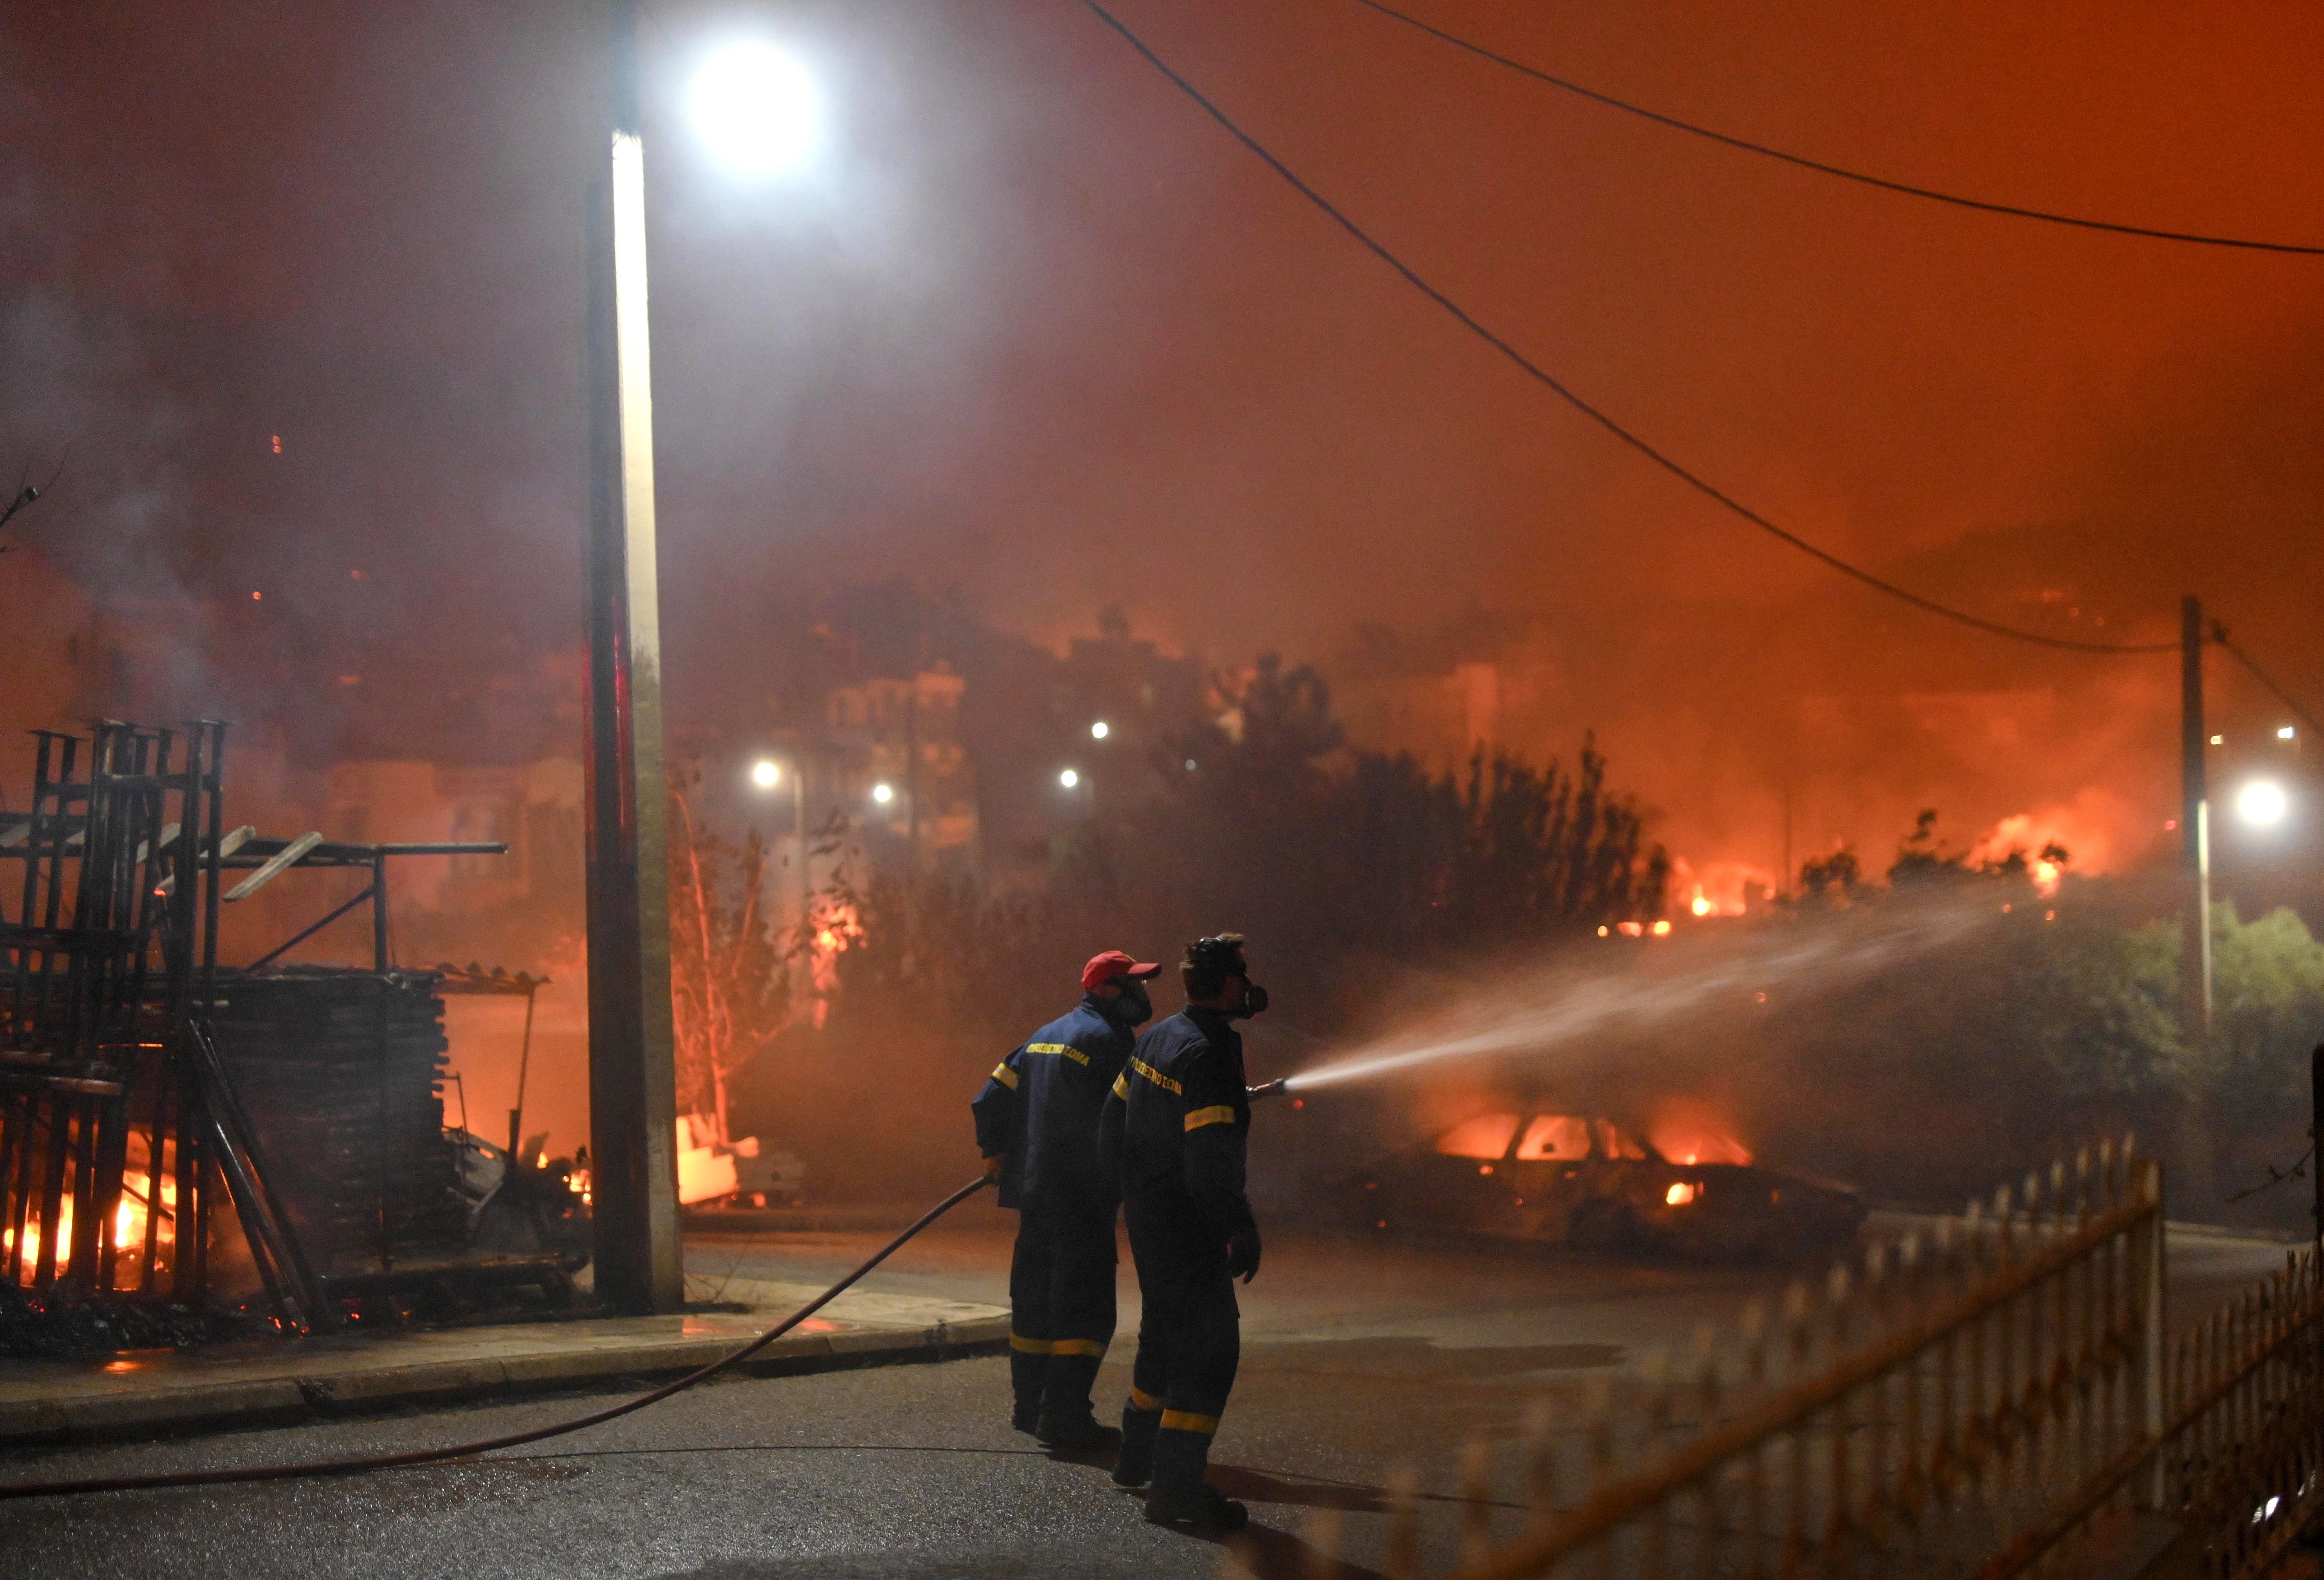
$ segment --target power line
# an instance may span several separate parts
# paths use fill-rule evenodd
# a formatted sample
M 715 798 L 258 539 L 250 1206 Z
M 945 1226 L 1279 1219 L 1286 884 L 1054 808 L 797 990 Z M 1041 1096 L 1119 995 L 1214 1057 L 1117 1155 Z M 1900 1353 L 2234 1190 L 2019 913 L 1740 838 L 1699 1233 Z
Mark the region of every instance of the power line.
M 2324 738 L 2324 728 L 2277 682 L 2230 639 L 2224 625 L 2214 622 L 2211 639 L 2236 659 L 2266 689 L 2273 694 L 2311 734 Z
M 2177 642 L 2139 644 L 2102 643 L 2051 636 L 1989 621 L 1916 594 L 1843 559 L 1781 526 L 1671 457 L 1571 389 L 1426 280 L 1321 194 L 1164 60 L 1136 34 L 1095 0 L 1082 0 L 1087 9 L 1129 42 L 1146 60 L 1319 210 L 1466 328 L 1525 373 L 1627 446 L 1705 497 L 1783 542 L 1866 586 L 1938 616 L 1992 634 L 2061 650 L 2098 653 L 2146 653 L 2178 651 Z
M 1545 84 L 1619 111 L 1735 149 L 1879 189 L 1978 211 L 2141 238 L 2303 256 L 2324 256 L 2324 247 L 2163 229 L 2094 219 L 1980 199 L 1912 185 L 1799 155 L 1711 129 L 1611 96 L 1508 57 L 1374 0 L 1356 0 L 1357 4 L 1454 47 Z

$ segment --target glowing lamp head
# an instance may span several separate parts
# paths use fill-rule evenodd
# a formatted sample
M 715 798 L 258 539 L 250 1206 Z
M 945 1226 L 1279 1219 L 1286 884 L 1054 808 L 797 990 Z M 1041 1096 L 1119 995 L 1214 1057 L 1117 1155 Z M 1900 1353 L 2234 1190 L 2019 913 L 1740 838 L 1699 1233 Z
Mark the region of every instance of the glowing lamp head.
M 761 788 L 772 788 L 779 782 L 779 766 L 773 762 L 761 760 L 753 766 L 751 776 L 753 783 Z
M 1071 790 L 1079 784 L 1079 775 L 1075 770 L 1069 768 L 1061 772 L 1058 777 L 1058 782 L 1063 789 Z
M 1104 740 L 1110 735 L 1110 726 L 1106 721 L 1101 720 L 1093 723 L 1089 729 L 1093 739 Z
M 2296 738 L 2296 731 L 2295 726 L 2286 725 L 2278 727 L 2276 734 L 2277 739 L 2289 741 Z
M 2283 790 L 2273 781 L 2255 781 L 2244 786 L 2237 795 L 2236 803 L 2237 813 L 2246 822 L 2261 827 L 2272 826 L 2282 821 L 2289 811 L 2289 800 Z
M 696 73 L 689 88 L 690 115 L 697 134 L 720 160 L 742 173 L 767 178 L 792 172 L 807 163 L 820 141 L 824 117 L 820 94 L 813 77 L 798 59 L 768 42 L 746 42 L 729 45 L 708 57 Z
M 895 791 L 892 786 L 884 782 L 874 784 L 872 792 L 872 798 L 875 803 L 884 806 L 893 802 Z

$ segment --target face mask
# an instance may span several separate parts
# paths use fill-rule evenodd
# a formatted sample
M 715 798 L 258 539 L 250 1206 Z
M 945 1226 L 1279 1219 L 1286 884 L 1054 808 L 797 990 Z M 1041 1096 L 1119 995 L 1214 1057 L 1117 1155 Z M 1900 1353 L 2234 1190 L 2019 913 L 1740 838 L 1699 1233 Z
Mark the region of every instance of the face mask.
M 1143 982 L 1126 980 L 1120 983 L 1119 996 L 1111 1001 L 1107 1013 L 1124 1027 L 1140 1025 L 1151 1017 L 1152 1012 L 1150 999 Z
M 1268 1007 L 1269 997 L 1266 987 L 1247 981 L 1241 1005 L 1231 1013 L 1231 1018 L 1248 1019 L 1261 1013 Z

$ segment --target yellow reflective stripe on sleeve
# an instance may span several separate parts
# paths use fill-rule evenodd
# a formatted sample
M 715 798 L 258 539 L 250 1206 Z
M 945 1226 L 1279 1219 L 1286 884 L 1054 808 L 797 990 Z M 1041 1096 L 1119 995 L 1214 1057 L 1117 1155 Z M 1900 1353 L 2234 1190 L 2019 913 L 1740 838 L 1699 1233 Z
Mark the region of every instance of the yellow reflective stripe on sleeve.
M 1040 1354 L 1054 1354 L 1055 1346 L 1052 1341 L 1025 1337 L 1012 1332 L 1010 1338 L 1011 1349 L 1020 1353 Z
M 1102 1358 L 1108 1347 L 1106 1341 L 1083 1339 L 1059 1339 L 1050 1343 L 1048 1349 L 1052 1354 L 1084 1356 Z
M 1130 1390 L 1128 1401 L 1130 1408 L 1142 1412 L 1151 1413 L 1159 1409 L 1161 1402 L 1157 1397 L 1147 1394 L 1133 1385 Z
M 1004 1062 L 995 1067 L 991 1077 L 1011 1090 L 1018 1088 L 1019 1077 L 1016 1072 L 1012 1070 Z
M 1190 1112 L 1185 1117 L 1185 1129 L 1189 1132 L 1214 1123 L 1234 1123 L 1236 1116 L 1234 1109 L 1230 1105 L 1216 1105 Z
M 1126 1101 L 1129 1095 L 1129 1090 L 1126 1075 L 1118 1075 L 1111 1089 L 1113 1096 Z
M 1219 1428 L 1221 1418 L 1185 1411 L 1165 1409 L 1161 1415 L 1161 1429 L 1193 1432 L 1206 1436 L 1214 1435 Z
M 1183 1095 L 1183 1089 L 1179 1082 L 1165 1076 L 1145 1062 L 1133 1057 L 1130 1062 L 1133 1069 L 1143 1077 L 1173 1094 Z

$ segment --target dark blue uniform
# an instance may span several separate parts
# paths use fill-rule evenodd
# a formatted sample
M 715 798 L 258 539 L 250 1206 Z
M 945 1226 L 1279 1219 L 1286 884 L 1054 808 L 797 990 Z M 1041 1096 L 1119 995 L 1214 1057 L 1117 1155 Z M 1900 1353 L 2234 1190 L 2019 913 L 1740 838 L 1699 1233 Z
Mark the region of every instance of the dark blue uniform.
M 1012 1375 L 1018 1426 L 1029 1430 L 1069 1423 L 1090 1414 L 1089 1391 L 1116 1327 L 1114 1221 L 1120 1191 L 1115 1178 L 1100 1167 L 1097 1147 L 1101 1108 L 1130 1054 L 1135 1034 L 1104 1012 L 1111 1002 L 1092 993 L 1074 1012 L 1046 1026 L 1001 1062 L 973 1101 L 978 1142 L 985 1156 L 1003 1156 L 1000 1204 L 1021 1212 L 1010 1276 Z
M 1143 1302 L 1138 1354 L 1124 1424 L 1125 1444 L 1155 1441 L 1154 1473 L 1158 1484 L 1169 1469 L 1196 1484 L 1240 1363 L 1239 1308 L 1229 1268 L 1229 1242 L 1257 1235 L 1245 1189 L 1245 1162 L 1250 1109 L 1245 1084 L 1241 1038 L 1227 1015 L 1192 1006 L 1147 1031 L 1104 1106 L 1102 1143 L 1109 1161 L 1118 1161 L 1123 1207 Z

